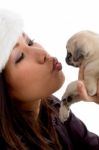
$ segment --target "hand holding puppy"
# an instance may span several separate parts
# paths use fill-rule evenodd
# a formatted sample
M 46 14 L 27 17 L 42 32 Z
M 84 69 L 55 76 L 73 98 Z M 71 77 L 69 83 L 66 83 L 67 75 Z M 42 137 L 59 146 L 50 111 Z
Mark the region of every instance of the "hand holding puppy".
M 69 109 L 70 105 L 76 102 L 81 100 L 88 101 L 93 101 L 97 103 L 98 103 L 99 87 L 97 88 L 99 77 L 99 39 L 99 35 L 93 32 L 89 31 L 82 31 L 80 32 L 79 32 L 73 36 L 68 40 L 66 48 L 67 48 L 67 52 L 66 61 L 68 65 L 71 65 L 75 67 L 79 67 L 79 80 L 71 82 L 67 87 L 64 93 L 62 98 L 60 111 L 59 115 L 62 122 L 67 119 L 69 115 Z M 65 109 L 66 107 L 66 111 Z M 66 113 L 67 111 L 68 113 Z
M 95 95 L 93 96 L 88 95 L 84 82 L 84 68 L 82 65 L 79 70 L 79 72 L 77 84 L 77 90 L 79 94 L 79 99 L 83 99 L 81 100 L 88 102 L 86 101 L 90 101 L 91 103 L 91 101 L 96 103 L 99 104 L 99 79 L 97 82 L 97 91 Z

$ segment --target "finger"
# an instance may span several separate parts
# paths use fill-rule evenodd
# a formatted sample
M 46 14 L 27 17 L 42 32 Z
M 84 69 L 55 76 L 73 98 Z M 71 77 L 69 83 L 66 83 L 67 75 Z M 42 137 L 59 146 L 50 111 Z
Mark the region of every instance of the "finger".
M 98 104 L 99 104 L 99 97 L 97 96 L 92 96 L 92 97 L 88 95 L 87 91 L 83 82 L 83 81 L 78 80 L 77 83 L 77 91 L 78 89 L 80 99 L 87 102 L 94 102 Z M 98 83 L 98 85 L 99 85 L 99 84 Z M 99 90 L 98 89 L 98 91 L 99 91 Z
M 81 99 L 85 101 L 90 101 L 91 100 L 87 93 L 85 86 L 83 82 L 79 80 L 77 83 L 77 89 L 79 93 Z
M 79 69 L 78 79 L 80 80 L 84 80 L 84 66 L 82 64 Z
M 99 81 L 98 79 L 97 88 L 97 97 L 99 97 Z

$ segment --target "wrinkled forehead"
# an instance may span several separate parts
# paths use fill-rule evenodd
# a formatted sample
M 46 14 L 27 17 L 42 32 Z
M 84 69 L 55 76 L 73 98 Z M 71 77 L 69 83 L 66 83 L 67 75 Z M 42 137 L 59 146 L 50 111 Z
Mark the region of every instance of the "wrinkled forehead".
M 77 45 L 78 40 L 74 38 L 72 38 L 68 40 L 66 46 L 67 51 L 71 52 L 75 50 L 74 49 L 78 46 Z
M 86 42 L 87 38 L 84 34 L 77 34 L 73 36 L 67 41 L 67 43 L 66 47 L 67 51 L 72 52 L 78 48 L 79 48 L 83 47 Z

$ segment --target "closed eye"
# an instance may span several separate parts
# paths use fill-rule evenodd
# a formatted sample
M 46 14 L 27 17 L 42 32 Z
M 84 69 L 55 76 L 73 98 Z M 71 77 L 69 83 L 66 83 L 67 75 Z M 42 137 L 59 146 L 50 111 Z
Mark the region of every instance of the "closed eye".
M 24 56 L 25 58 L 23 51 L 17 58 L 15 62 L 15 64 L 19 63 L 23 58 L 24 60 Z

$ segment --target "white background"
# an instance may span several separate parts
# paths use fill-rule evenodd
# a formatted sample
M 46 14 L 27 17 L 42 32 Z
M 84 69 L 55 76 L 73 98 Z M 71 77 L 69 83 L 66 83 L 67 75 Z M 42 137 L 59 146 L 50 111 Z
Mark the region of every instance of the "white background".
M 61 98 L 62 95 L 68 83 L 72 81 L 77 79 L 77 77 L 78 69 L 66 65 L 65 62 L 66 50 L 65 48 L 67 40 L 75 33 L 81 30 L 85 30 L 87 29 L 99 33 L 99 1 L 97 0 L 4 0 L 0 0 L 0 8 L 3 8 L 15 11 L 19 13 L 23 18 L 25 23 L 24 30 L 31 38 L 35 39 L 41 43 L 46 49 L 50 54 L 55 56 L 62 62 L 63 66 L 63 70 L 66 77 L 66 80 L 62 88 L 57 92 L 54 94 L 58 97 Z M 87 103 L 81 102 L 77 104 L 76 104 L 71 107 L 72 111 L 86 124 L 89 130 L 99 135 L 99 106 L 93 103 Z

